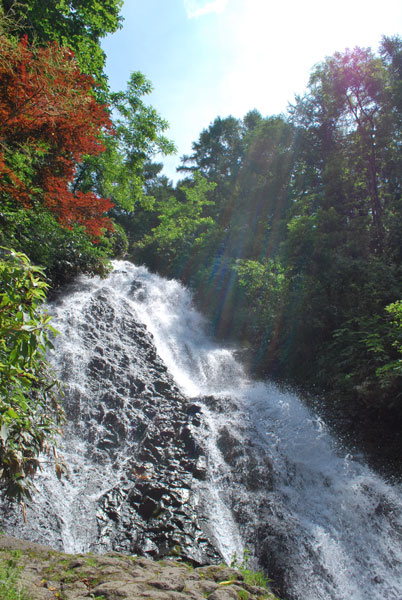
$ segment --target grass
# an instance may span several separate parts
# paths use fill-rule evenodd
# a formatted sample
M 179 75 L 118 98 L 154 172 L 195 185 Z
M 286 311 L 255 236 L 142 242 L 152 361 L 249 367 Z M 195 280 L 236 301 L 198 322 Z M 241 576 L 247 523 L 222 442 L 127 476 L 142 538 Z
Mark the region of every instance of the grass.
M 249 558 L 249 552 L 246 547 L 243 554 L 243 558 L 240 563 L 235 553 L 230 564 L 231 567 L 237 569 L 243 576 L 244 582 L 250 585 L 257 586 L 267 589 L 268 587 L 268 583 L 272 581 L 271 579 L 264 574 L 264 572 L 251 570 L 248 566 Z
M 18 583 L 18 577 L 21 569 L 18 567 L 17 560 L 21 555 L 21 551 L 15 550 L 16 551 L 11 551 L 9 557 L 0 560 L 0 598 L 3 600 L 31 600 L 30 597 L 25 590 L 21 589 Z

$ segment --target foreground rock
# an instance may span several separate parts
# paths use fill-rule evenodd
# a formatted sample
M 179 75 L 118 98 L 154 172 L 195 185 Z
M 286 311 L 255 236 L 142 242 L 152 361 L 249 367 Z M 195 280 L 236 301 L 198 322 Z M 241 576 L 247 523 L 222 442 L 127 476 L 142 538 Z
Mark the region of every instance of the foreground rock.
M 125 600 L 149 599 L 156 600 L 203 600 L 207 597 L 211 600 L 275 600 L 275 596 L 266 589 L 246 583 L 242 573 L 222 565 L 207 566 L 194 568 L 188 564 L 169 560 L 156 561 L 143 557 L 135 557 L 112 553 L 101 555 L 85 554 L 71 555 L 54 551 L 48 547 L 6 536 L 0 536 L 0 567 L 7 565 L 18 571 L 17 589 L 25 591 L 30 600 Z

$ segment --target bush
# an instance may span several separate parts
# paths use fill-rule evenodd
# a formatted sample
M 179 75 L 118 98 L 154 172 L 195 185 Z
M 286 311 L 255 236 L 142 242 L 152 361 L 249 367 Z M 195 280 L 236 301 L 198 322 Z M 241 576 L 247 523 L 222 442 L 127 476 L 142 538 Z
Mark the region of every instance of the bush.
M 0 245 L 12 248 L 27 255 L 34 264 L 39 265 L 44 269 L 46 276 L 52 287 L 59 287 L 80 274 L 96 275 L 105 276 L 109 269 L 107 259 L 113 252 L 117 253 L 119 242 L 117 237 L 119 232 L 108 234 L 109 238 L 103 237 L 95 245 L 89 238 L 82 227 L 75 226 L 72 230 L 62 227 L 48 211 L 39 208 L 37 212 L 21 209 L 0 212 Z M 120 243 L 124 254 L 124 238 Z
M 59 386 L 46 359 L 47 350 L 52 347 L 50 336 L 58 333 L 50 326 L 50 318 L 41 308 L 41 304 L 45 301 L 48 284 L 44 283 L 42 270 L 31 265 L 26 255 L 2 248 L 0 260 L 0 485 L 7 496 L 21 500 L 25 497 L 30 497 L 29 490 L 32 478 L 39 466 L 39 454 L 46 446 L 55 448 L 55 437 L 64 418 L 62 409 L 58 402 Z M 56 464 L 57 473 L 61 472 L 60 466 Z

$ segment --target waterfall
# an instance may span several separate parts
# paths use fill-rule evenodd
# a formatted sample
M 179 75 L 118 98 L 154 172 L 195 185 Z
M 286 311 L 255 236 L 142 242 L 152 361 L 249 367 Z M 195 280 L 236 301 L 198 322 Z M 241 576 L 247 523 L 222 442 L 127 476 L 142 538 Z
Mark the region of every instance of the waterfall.
M 179 282 L 164 279 L 128 262 L 116 261 L 108 279 L 81 277 L 52 308 L 53 326 L 60 331 L 52 360 L 66 386 L 65 404 L 69 422 L 60 448 L 68 466 L 68 477 L 59 481 L 46 465 L 36 481 L 37 489 L 26 526 L 8 511 L 4 519 L 5 530 L 70 551 L 106 550 L 139 551 L 159 556 L 165 543 L 165 556 L 176 545 L 194 561 L 229 559 L 248 548 L 257 564 L 274 577 L 285 596 L 297 600 L 402 600 L 402 487 L 385 481 L 362 462 L 345 453 L 318 418 L 293 393 L 281 392 L 274 384 L 249 379 L 230 348 L 221 347 L 207 335 L 204 320 L 193 307 L 190 293 Z

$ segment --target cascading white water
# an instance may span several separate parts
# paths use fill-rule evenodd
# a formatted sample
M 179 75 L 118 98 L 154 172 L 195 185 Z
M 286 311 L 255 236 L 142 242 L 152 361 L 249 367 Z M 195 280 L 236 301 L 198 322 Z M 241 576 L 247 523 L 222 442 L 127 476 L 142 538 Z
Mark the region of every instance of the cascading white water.
M 153 335 L 157 351 L 183 393 L 201 403 L 209 438 L 199 440 L 207 449 L 209 460 L 208 479 L 198 484 L 199 503 L 205 504 L 219 549 L 228 560 L 234 552 L 241 553 L 245 541 L 248 546 L 258 530 L 257 545 L 261 539 L 261 524 L 267 518 L 267 548 L 281 540 L 289 595 L 298 600 L 402 600 L 402 489 L 400 485 L 387 483 L 362 463 L 343 453 L 323 425 L 293 394 L 280 392 L 273 384 L 249 381 L 231 349 L 220 347 L 206 334 L 203 319 L 193 308 L 190 294 L 178 282 L 163 279 L 127 262 L 116 262 L 112 273 L 106 280 L 81 278 L 67 302 L 53 308 L 54 326 L 62 332 L 57 342 L 56 353 L 64 352 L 62 369 L 75 373 L 76 393 L 85 412 L 86 381 L 80 365 L 85 363 L 85 350 L 75 332 L 74 323 L 83 307 L 93 295 L 105 290 L 112 296 L 115 316 L 131 310 Z M 80 520 L 94 521 L 89 504 L 111 486 L 120 468 L 85 457 L 78 445 L 79 431 L 74 431 L 66 444 L 70 468 L 79 463 L 69 482 L 59 483 L 46 474 L 38 486 L 53 486 L 59 513 L 56 518 L 64 520 L 64 547 L 72 552 L 89 549 L 95 526 L 87 527 L 89 539 L 77 539 Z M 241 445 L 249 444 L 256 462 L 272 465 L 272 481 L 263 489 L 243 484 L 221 452 L 219 440 L 225 430 Z M 106 324 L 98 323 L 100 337 L 109 335 Z M 245 515 L 243 524 L 232 510 L 233 506 Z M 254 548 L 255 554 L 262 559 L 261 548 Z M 107 342 L 112 348 L 117 342 L 110 337 Z M 124 447 L 118 461 L 124 462 Z M 270 530 L 277 525 L 281 532 Z
M 177 282 L 160 279 L 144 269 L 125 265 L 145 285 L 135 306 L 139 317 L 153 334 L 158 351 L 179 385 L 187 395 L 229 397 L 236 401 L 237 411 L 224 414 L 216 414 L 205 408 L 213 431 L 224 425 L 231 427 L 234 432 L 246 423 L 251 436 L 264 446 L 274 468 L 274 487 L 278 500 L 287 510 L 295 524 L 297 537 L 291 534 L 293 571 L 290 576 L 292 591 L 295 597 L 306 600 L 330 599 L 343 600 L 402 600 L 402 486 L 388 484 L 363 464 L 338 450 L 334 439 L 328 434 L 321 420 L 313 415 L 294 394 L 281 392 L 271 384 L 249 381 L 231 351 L 220 347 L 206 335 L 201 316 L 192 308 L 190 294 Z M 114 274 L 114 281 L 124 289 L 127 273 L 122 272 Z M 216 446 L 209 450 L 214 453 L 216 472 L 222 466 Z M 321 569 L 317 573 L 317 559 Z

